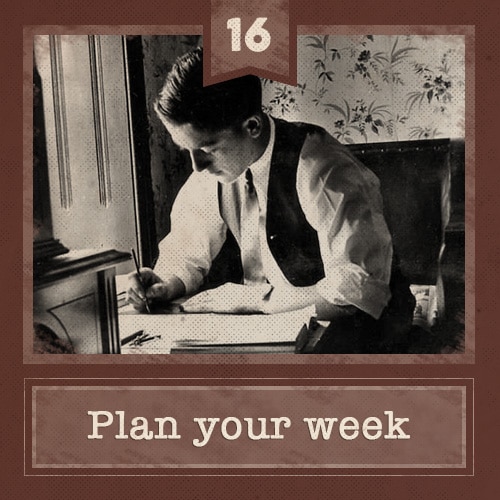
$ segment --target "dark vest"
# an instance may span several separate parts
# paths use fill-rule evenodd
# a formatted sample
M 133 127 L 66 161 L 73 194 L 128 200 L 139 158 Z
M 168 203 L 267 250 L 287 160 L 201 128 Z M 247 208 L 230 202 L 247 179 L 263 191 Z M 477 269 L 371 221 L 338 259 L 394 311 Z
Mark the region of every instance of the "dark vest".
M 296 188 L 297 169 L 300 155 L 306 137 L 309 133 L 322 130 L 317 127 L 306 124 L 289 123 L 281 120 L 275 120 L 276 126 L 276 134 L 269 176 L 267 216 L 266 227 L 268 245 L 273 256 L 288 281 L 295 286 L 309 286 L 314 284 L 324 277 L 324 268 L 320 253 L 318 237 L 317 233 L 307 221 L 300 204 Z M 219 198 L 221 199 L 227 186 L 219 184 Z

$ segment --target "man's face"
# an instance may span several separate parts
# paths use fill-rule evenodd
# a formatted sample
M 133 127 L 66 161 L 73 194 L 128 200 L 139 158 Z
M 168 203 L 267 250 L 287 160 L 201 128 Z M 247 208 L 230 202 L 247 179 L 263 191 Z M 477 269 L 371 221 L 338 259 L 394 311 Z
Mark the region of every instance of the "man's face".
M 191 158 L 193 170 L 197 172 L 205 172 L 216 177 L 221 182 L 227 184 L 236 180 L 253 161 L 254 153 L 252 140 L 243 126 L 239 129 L 225 129 L 215 132 L 200 130 L 189 124 L 180 125 L 170 121 L 163 121 L 173 140 L 180 148 L 189 152 Z

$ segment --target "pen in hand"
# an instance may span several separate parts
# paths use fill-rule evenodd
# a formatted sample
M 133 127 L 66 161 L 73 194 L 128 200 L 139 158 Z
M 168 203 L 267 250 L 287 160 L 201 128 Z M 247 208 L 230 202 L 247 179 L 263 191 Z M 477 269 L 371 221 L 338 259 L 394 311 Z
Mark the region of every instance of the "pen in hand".
M 138 260 L 134 249 L 132 247 L 131 251 L 133 258 L 138 278 L 138 280 L 142 288 L 144 295 L 145 306 L 148 313 L 151 314 L 151 310 L 149 304 L 146 294 L 146 288 L 141 274 Z

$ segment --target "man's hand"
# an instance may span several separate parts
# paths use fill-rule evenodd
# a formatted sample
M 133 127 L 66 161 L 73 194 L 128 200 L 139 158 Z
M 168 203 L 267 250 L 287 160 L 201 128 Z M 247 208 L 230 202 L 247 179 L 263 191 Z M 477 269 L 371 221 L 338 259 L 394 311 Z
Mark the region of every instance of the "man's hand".
M 185 312 L 196 313 L 207 313 L 207 312 L 240 314 L 263 313 L 263 305 L 273 288 L 269 284 L 255 285 L 242 285 L 231 283 L 226 283 L 220 287 L 202 292 L 196 295 L 182 304 L 182 307 Z
M 142 285 L 137 272 L 133 272 L 128 275 L 128 281 L 127 298 L 129 303 L 137 310 L 142 312 L 146 310 L 146 297 L 149 302 L 166 302 L 185 294 L 185 289 L 184 285 L 176 276 L 171 276 L 164 280 L 157 275 L 152 269 L 145 267 L 140 269 Z

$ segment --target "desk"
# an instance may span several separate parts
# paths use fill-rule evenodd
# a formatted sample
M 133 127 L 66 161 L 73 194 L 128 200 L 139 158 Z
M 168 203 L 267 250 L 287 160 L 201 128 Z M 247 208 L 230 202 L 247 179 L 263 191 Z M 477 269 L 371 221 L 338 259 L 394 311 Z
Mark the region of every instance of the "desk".
M 119 317 L 120 339 L 124 339 L 139 331 L 143 331 L 154 338 L 135 346 L 133 340 L 122 347 L 122 354 L 202 354 L 225 353 L 231 354 L 252 353 L 293 353 L 295 349 L 295 341 L 302 328 L 306 327 L 314 313 L 314 306 L 296 311 L 269 315 L 259 314 L 235 315 L 223 314 L 138 314 L 130 306 L 121 309 Z

